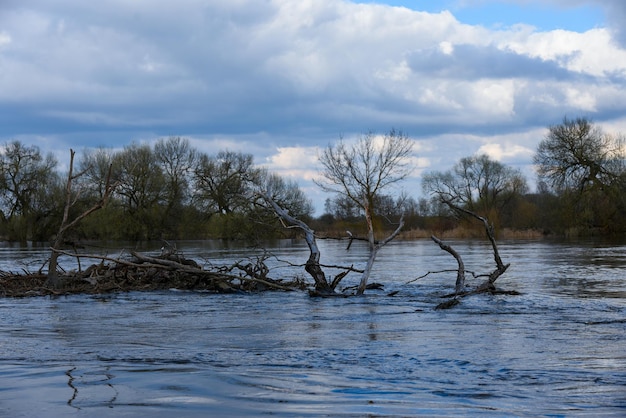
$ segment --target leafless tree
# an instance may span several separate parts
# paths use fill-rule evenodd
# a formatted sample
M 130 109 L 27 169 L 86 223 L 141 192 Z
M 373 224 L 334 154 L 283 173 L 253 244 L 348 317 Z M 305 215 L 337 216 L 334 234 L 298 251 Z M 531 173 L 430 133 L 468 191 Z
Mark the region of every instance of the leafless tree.
M 225 214 L 235 212 L 248 207 L 252 196 L 251 184 L 258 175 L 258 169 L 254 167 L 254 163 L 252 154 L 229 151 L 220 151 L 216 156 L 201 155 L 194 169 L 195 194 L 194 199 L 210 213 Z
M 154 152 L 157 162 L 161 165 L 165 178 L 167 186 L 167 200 L 169 209 L 177 208 L 185 202 L 189 195 L 189 186 L 191 174 L 195 163 L 198 157 L 198 153 L 195 149 L 191 147 L 188 139 L 179 137 L 170 137 L 166 139 L 161 139 L 156 142 L 154 146 Z
M 81 190 L 89 191 L 90 194 L 98 198 L 102 198 L 106 191 L 107 181 L 112 163 L 115 155 L 114 150 L 110 148 L 99 147 L 94 149 L 92 148 L 85 149 L 78 165 L 78 169 L 84 175 L 76 179 L 80 184 Z
M 395 231 L 384 240 L 377 242 L 375 237 L 374 218 L 377 214 L 376 197 L 380 195 L 382 191 L 406 178 L 412 171 L 408 158 L 412 151 L 413 142 L 408 136 L 399 131 L 392 130 L 384 135 L 376 135 L 371 132 L 359 137 L 356 143 L 349 145 L 342 140 L 336 145 L 330 145 L 322 152 L 320 159 L 323 169 L 321 173 L 322 177 L 316 182 L 324 191 L 337 194 L 354 202 L 364 212 L 367 225 L 367 239 L 370 250 L 370 255 L 357 290 L 357 294 L 362 294 L 366 288 L 373 263 L 379 250 L 399 233 L 404 221 L 401 219 Z
M 264 199 L 272 208 L 276 214 L 287 226 L 301 229 L 304 234 L 310 253 L 309 257 L 305 265 L 305 269 L 311 276 L 315 283 L 315 291 L 321 295 L 330 295 L 334 294 L 334 285 L 328 282 L 325 274 L 320 264 L 321 253 L 318 248 L 314 232 L 306 223 L 290 215 L 288 210 L 278 205 L 270 195 L 265 192 L 261 194 Z
M 256 189 L 262 190 L 264 195 L 282 207 L 287 209 L 290 215 L 300 219 L 310 217 L 315 210 L 311 201 L 300 188 L 296 181 L 287 180 L 275 173 L 272 173 L 264 169 L 259 169 L 257 178 L 254 181 Z M 275 208 L 272 206 L 272 211 L 276 213 Z
M 449 201 L 442 199 L 442 202 L 450 207 L 450 209 L 463 216 L 468 216 L 481 222 L 484 226 L 487 237 L 490 242 L 496 267 L 490 274 L 481 275 L 488 278 L 473 290 L 465 291 L 465 265 L 460 254 L 452 247 L 433 235 L 431 239 L 438 244 L 440 248 L 453 256 L 457 262 L 458 266 L 457 271 L 457 277 L 455 285 L 455 291 L 451 296 L 454 298 L 439 304 L 435 309 L 447 309 L 457 304 L 460 298 L 473 294 L 488 292 L 496 292 L 495 281 L 506 272 L 511 264 L 504 264 L 499 253 L 498 247 L 496 243 L 494 228 L 487 218 L 478 215 L 474 212 L 456 205 Z
M 526 181 L 520 171 L 493 160 L 484 154 L 462 158 L 452 169 L 445 172 L 433 172 L 424 174 L 422 186 L 425 192 L 433 193 L 437 196 L 455 204 L 460 205 L 469 210 L 483 213 L 493 211 L 500 212 L 514 197 L 525 193 L 528 189 Z
M 340 293 L 335 292 L 335 290 L 343 278 L 350 272 L 363 272 L 353 267 L 339 266 L 330 266 L 330 267 L 343 270 L 331 279 L 327 277 L 320 262 L 321 258 L 321 253 L 317 244 L 315 233 L 304 221 L 291 214 L 289 210 L 277 203 L 273 196 L 266 190 L 260 190 L 258 194 L 270 207 L 274 213 L 281 221 L 286 228 L 296 228 L 302 231 L 306 242 L 309 248 L 309 257 L 305 264 L 305 270 L 313 279 L 315 283 L 315 289 L 309 293 L 314 296 L 321 296 L 325 297 L 334 296 L 344 296 Z
M 111 184 L 111 170 L 110 166 L 106 180 L 103 195 L 90 207 L 72 219 L 70 219 L 70 210 L 78 200 L 81 194 L 81 190 L 74 190 L 73 183 L 85 174 L 85 170 L 74 174 L 74 161 L 75 151 L 70 149 L 70 162 L 65 191 L 65 205 L 61 224 L 52 244 L 51 251 L 51 256 L 48 265 L 47 285 L 51 287 L 57 287 L 60 283 L 57 270 L 57 261 L 66 233 L 74 227 L 81 221 L 92 213 L 102 208 L 107 204 L 110 197 L 117 184 Z
M 626 206 L 626 138 L 622 135 L 611 135 L 605 133 L 586 118 L 569 119 L 565 118 L 561 124 L 550 126 L 547 136 L 538 146 L 534 159 L 539 175 L 539 180 L 549 187 L 545 188 L 553 192 L 560 197 L 562 217 L 570 228 L 570 233 L 587 233 L 594 230 L 613 231 L 623 231 L 625 227 L 624 218 Z
M 153 146 L 156 161 L 160 166 L 164 177 L 165 199 L 162 217 L 162 225 L 169 235 L 177 235 L 185 220 L 185 205 L 190 204 L 192 175 L 194 166 L 199 154 L 190 144 L 188 139 L 177 136 L 172 136 L 166 139 L 161 137 Z

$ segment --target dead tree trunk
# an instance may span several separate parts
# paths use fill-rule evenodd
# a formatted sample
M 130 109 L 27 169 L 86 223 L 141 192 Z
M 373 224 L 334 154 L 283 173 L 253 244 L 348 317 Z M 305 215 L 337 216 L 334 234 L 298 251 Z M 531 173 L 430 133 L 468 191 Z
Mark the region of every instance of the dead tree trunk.
M 455 286 L 455 296 L 459 294 L 463 291 L 465 284 L 465 268 L 464 263 L 460 255 L 450 246 L 446 244 L 435 236 L 434 235 L 430 238 L 438 244 L 440 248 L 449 253 L 456 259 L 458 266 L 457 274 L 457 278 Z
M 495 282 L 500 276 L 506 272 L 510 264 L 504 264 L 500 256 L 496 242 L 493 226 L 489 222 L 487 218 L 480 216 L 473 212 L 455 205 L 449 201 L 443 199 L 443 202 L 456 212 L 464 214 L 474 218 L 482 222 L 485 228 L 486 235 L 491 244 L 496 268 L 488 275 L 486 280 L 473 290 L 469 291 L 464 291 L 465 281 L 465 269 L 463 261 L 459 253 L 455 251 L 452 247 L 444 243 L 435 236 L 431 237 L 441 248 L 451 254 L 456 260 L 458 264 L 457 277 L 455 288 L 454 299 L 439 304 L 435 309 L 442 309 L 451 307 L 457 304 L 460 298 L 472 294 L 495 291 Z
M 445 201 L 452 209 L 462 212 L 482 222 L 484 226 L 487 237 L 491 243 L 495 264 L 496 262 L 496 269 L 490 273 L 487 280 L 482 284 L 481 284 L 477 290 L 481 289 L 484 291 L 494 289 L 494 283 L 508 268 L 510 264 L 504 264 L 499 254 L 498 248 L 496 243 L 493 225 L 489 222 L 487 218 L 480 216 L 473 212 L 463 208 L 461 208 L 449 202 Z
M 70 149 L 70 160 L 69 171 L 66 186 L 65 204 L 62 221 L 51 247 L 51 254 L 48 266 L 48 271 L 46 285 L 50 287 L 58 287 L 60 283 L 57 270 L 59 252 L 67 231 L 74 227 L 83 219 L 92 213 L 104 207 L 107 203 L 116 185 L 110 185 L 111 169 L 110 165 L 107 176 L 105 192 L 101 199 L 88 209 L 70 221 L 69 216 L 70 209 L 76 202 L 81 193 L 77 193 L 74 197 L 72 191 L 73 181 L 82 176 L 84 172 L 79 173 L 75 175 L 73 172 L 73 168 L 75 153 L 74 149 Z
M 294 226 L 300 229 L 304 232 L 304 236 L 310 251 L 309 257 L 305 265 L 305 270 L 313 279 L 315 283 L 315 293 L 322 296 L 327 296 L 335 294 L 335 289 L 339 282 L 345 275 L 338 275 L 339 279 L 335 278 L 330 284 L 320 264 L 320 260 L 321 254 L 317 245 L 314 232 L 306 223 L 290 215 L 287 210 L 281 207 L 268 196 L 263 194 L 263 198 L 270 204 L 277 215 L 285 222 L 289 225 Z
M 378 251 L 396 237 L 400 232 L 404 225 L 404 218 L 402 215 L 398 226 L 395 231 L 384 240 L 378 243 L 375 241 L 372 216 L 370 210 L 366 207 L 365 211 L 368 228 L 368 240 L 370 251 L 369 258 L 362 274 L 360 282 L 357 291 L 357 295 L 362 295 L 366 288 L 373 265 L 377 255 Z

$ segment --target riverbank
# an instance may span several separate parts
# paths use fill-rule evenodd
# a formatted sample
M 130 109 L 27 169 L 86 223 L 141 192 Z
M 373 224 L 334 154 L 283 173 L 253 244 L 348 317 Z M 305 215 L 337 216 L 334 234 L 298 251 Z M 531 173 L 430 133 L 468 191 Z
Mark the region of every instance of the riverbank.
M 452 229 L 435 231 L 435 230 L 414 229 L 401 232 L 398 239 L 410 240 L 415 239 L 430 239 L 431 236 L 434 235 L 441 239 L 485 239 L 485 232 L 484 228 L 470 228 L 458 226 Z M 520 230 L 505 228 L 496 232 L 496 238 L 505 240 L 508 239 L 540 239 L 546 236 L 542 231 L 531 229 Z

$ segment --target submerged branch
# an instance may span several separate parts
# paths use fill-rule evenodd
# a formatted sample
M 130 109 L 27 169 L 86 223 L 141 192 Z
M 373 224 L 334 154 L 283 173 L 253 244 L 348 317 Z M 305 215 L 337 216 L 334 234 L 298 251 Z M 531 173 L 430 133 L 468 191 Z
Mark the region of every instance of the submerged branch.
M 446 297 L 452 296 L 453 299 L 439 304 L 435 309 L 446 309 L 454 306 L 459 303 L 459 299 L 466 296 L 479 293 L 487 292 L 496 293 L 494 283 L 500 276 L 506 272 L 510 264 L 504 264 L 501 259 L 495 239 L 495 235 L 493 225 L 489 223 L 488 219 L 464 208 L 460 207 L 445 199 L 441 200 L 455 211 L 472 217 L 480 221 L 484 226 L 487 237 L 491 244 L 494 259 L 496 267 L 491 273 L 473 277 L 487 277 L 488 279 L 471 291 L 464 291 L 465 283 L 465 269 L 463 261 L 459 253 L 450 246 L 444 243 L 436 237 L 432 236 L 432 240 L 438 244 L 440 248 L 452 255 L 456 259 L 458 266 L 457 273 L 457 277 L 454 294 L 446 295 Z
M 305 265 L 305 270 L 313 279 L 315 283 L 315 295 L 331 295 L 335 293 L 335 289 L 332 285 L 335 281 L 329 283 L 323 270 L 320 264 L 320 260 L 321 254 L 316 242 L 314 231 L 304 222 L 290 215 L 288 210 L 278 205 L 268 194 L 261 194 L 265 201 L 269 204 L 280 219 L 288 224 L 296 227 L 302 230 L 310 252 L 309 256 Z
M 446 244 L 435 236 L 434 235 L 430 238 L 438 244 L 440 248 L 452 255 L 456 259 L 458 266 L 457 273 L 457 277 L 455 287 L 455 293 L 457 294 L 461 293 L 465 285 L 465 268 L 464 263 L 460 255 L 450 246 Z

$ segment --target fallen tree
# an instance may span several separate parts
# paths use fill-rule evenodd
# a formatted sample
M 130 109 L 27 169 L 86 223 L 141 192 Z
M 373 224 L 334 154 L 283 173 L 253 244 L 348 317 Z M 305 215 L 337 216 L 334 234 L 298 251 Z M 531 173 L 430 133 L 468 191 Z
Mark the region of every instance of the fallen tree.
M 267 276 L 268 269 L 262 258 L 257 258 L 255 262 L 238 261 L 228 265 L 204 268 L 195 261 L 186 258 L 178 252 L 168 251 L 156 256 L 152 256 L 131 251 L 122 253 L 116 258 L 105 256 L 73 253 L 57 249 L 58 255 L 70 256 L 79 259 L 93 259 L 101 261 L 84 269 L 67 272 L 59 276 L 60 285 L 50 286 L 47 280 L 49 276 L 41 272 L 20 274 L 0 272 L 0 295 L 7 297 L 19 297 L 74 294 L 78 293 L 93 294 L 134 291 L 166 290 L 170 289 L 203 291 L 214 293 L 256 292 L 270 290 L 281 291 L 302 290 L 306 288 L 305 282 L 296 278 L 288 281 L 273 279 Z
M 268 194 L 262 194 L 263 199 L 270 205 L 276 214 L 287 227 L 292 227 L 299 228 L 304 234 L 310 253 L 305 265 L 305 270 L 313 279 L 315 284 L 315 288 L 309 292 L 313 296 L 343 296 L 337 292 L 335 290 L 343 278 L 351 271 L 356 271 L 363 272 L 350 267 L 336 275 L 332 280 L 328 280 L 320 262 L 321 255 L 314 232 L 306 223 L 290 215 L 288 210 L 278 205 Z

